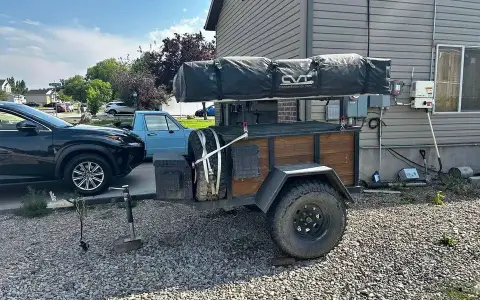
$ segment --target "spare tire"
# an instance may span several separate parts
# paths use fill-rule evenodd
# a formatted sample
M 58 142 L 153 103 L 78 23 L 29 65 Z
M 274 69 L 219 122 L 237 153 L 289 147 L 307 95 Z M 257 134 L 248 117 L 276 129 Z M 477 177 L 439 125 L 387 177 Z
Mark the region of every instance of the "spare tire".
M 209 157 L 210 166 L 213 172 L 213 176 L 210 176 L 207 183 L 208 170 L 206 175 L 202 161 L 194 166 L 194 175 L 197 181 L 194 183 L 195 195 L 196 201 L 213 201 L 226 198 L 226 185 L 227 175 L 226 152 L 224 148 L 221 152 L 221 160 L 220 183 L 218 194 L 214 193 L 217 184 L 218 162 L 218 154 L 215 154 Z M 203 156 L 203 147 L 198 134 L 197 131 L 201 131 L 205 137 L 205 142 L 206 152 L 209 153 L 215 151 L 217 147 L 215 136 L 209 128 L 192 131 L 190 134 L 188 142 L 188 160 L 194 162 L 198 160 Z M 224 144 L 223 139 L 217 134 L 221 148 Z

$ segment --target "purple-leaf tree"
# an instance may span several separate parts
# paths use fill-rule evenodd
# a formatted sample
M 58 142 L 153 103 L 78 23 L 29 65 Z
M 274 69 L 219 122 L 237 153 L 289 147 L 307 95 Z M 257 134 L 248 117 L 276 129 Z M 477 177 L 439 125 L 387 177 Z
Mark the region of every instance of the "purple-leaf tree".
M 112 77 L 113 88 L 119 93 L 119 98 L 126 102 L 127 105 L 136 107 L 137 109 L 144 110 L 150 110 L 157 109 L 162 103 L 166 103 L 168 99 L 167 95 L 163 89 L 156 86 L 154 76 L 148 72 L 142 71 L 135 71 L 130 68 L 116 71 Z
M 214 41 L 206 41 L 204 36 L 201 32 L 192 34 L 186 33 L 182 35 L 175 33 L 173 38 L 164 38 L 159 50 L 140 51 L 142 54 L 136 65 L 151 73 L 155 76 L 157 86 L 163 86 L 167 93 L 171 93 L 173 88 L 173 81 L 174 77 L 181 65 L 185 62 L 203 60 L 209 60 L 215 58 L 215 51 L 216 47 Z

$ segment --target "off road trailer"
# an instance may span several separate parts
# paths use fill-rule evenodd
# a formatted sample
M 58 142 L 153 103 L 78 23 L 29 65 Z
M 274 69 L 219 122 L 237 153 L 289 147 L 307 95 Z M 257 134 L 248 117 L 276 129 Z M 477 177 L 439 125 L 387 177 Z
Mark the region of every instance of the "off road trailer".
M 305 122 L 266 124 L 249 124 L 245 121 L 241 125 L 219 126 L 193 131 L 189 136 L 188 155 L 184 156 L 176 153 L 158 153 L 154 157 L 156 188 L 157 199 L 193 205 L 200 209 L 227 208 L 254 205 L 267 215 L 272 238 L 285 253 L 296 258 L 305 259 L 315 258 L 326 254 L 339 243 L 345 230 L 347 217 L 346 204 L 354 201 L 347 187 L 357 187 L 359 179 L 359 127 L 346 125 L 343 121 L 336 124 L 311 121 Z M 260 57 L 229 57 L 208 61 L 190 62 L 182 65 L 174 80 L 174 92 L 178 102 L 207 101 L 225 102 L 240 101 L 245 113 L 245 102 L 282 99 L 309 99 L 313 97 L 370 94 L 388 94 L 390 81 L 390 60 L 363 57 L 355 54 L 318 56 L 306 59 L 284 60 L 272 60 Z

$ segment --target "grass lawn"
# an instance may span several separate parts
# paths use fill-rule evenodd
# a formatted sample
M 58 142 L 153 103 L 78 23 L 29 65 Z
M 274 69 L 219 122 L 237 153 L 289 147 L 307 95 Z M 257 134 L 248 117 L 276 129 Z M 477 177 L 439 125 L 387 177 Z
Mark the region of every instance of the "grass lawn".
M 215 125 L 215 121 L 214 119 L 210 119 L 204 120 L 203 118 L 201 119 L 177 119 L 182 125 L 188 128 L 197 129 L 204 128 Z
M 215 125 L 215 120 L 213 119 L 203 120 L 205 119 L 187 119 L 181 118 L 183 119 L 177 119 L 182 125 L 188 128 L 195 129 L 204 128 Z M 101 126 L 114 127 L 113 123 L 119 121 L 117 120 L 94 120 L 89 124 L 92 125 Z M 121 123 L 126 124 L 131 124 L 133 120 L 134 119 L 128 118 L 124 118 L 126 119 L 120 119 Z

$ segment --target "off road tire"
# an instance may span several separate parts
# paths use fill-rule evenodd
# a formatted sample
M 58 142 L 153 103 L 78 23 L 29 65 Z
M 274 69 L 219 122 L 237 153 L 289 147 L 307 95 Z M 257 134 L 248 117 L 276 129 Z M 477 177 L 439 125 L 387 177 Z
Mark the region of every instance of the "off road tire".
M 347 217 L 347 213 L 345 204 L 341 196 L 329 185 L 320 181 L 310 180 L 299 180 L 286 185 L 279 196 L 276 201 L 267 214 L 267 218 L 272 238 L 283 252 L 293 257 L 300 259 L 311 259 L 321 257 L 325 255 L 338 245 L 342 238 L 346 227 Z M 307 227 L 312 229 L 307 231 Z
M 217 154 L 212 155 L 209 159 L 214 174 L 213 179 L 207 182 L 206 177 L 209 174 L 205 174 L 203 163 L 195 164 L 194 179 L 196 175 L 196 182 L 194 183 L 195 197 L 197 201 L 213 201 L 226 198 L 226 186 L 227 174 L 226 153 L 225 149 L 221 151 L 221 163 L 220 186 L 218 195 L 212 195 L 212 186 L 216 186 L 217 178 L 216 178 L 218 162 Z M 200 140 L 196 132 L 194 131 L 190 133 L 188 144 L 188 159 L 190 162 L 194 162 L 201 158 L 203 153 L 203 148 Z M 205 142 L 207 153 L 214 151 L 217 149 L 216 141 L 214 136 L 210 129 L 200 129 L 205 136 L 207 142 Z M 219 135 L 220 146 L 224 145 L 223 141 Z
M 78 193 L 82 195 L 87 196 L 97 195 L 104 191 L 108 187 L 112 177 L 112 173 L 110 164 L 103 158 L 99 155 L 93 154 L 81 154 L 75 156 L 69 160 L 64 169 L 64 181 L 70 186 Z M 95 188 L 90 190 L 82 189 L 76 184 L 75 184 L 73 179 L 74 171 L 78 169 L 78 165 L 88 163 L 86 162 L 90 162 L 97 165 L 101 168 L 101 172 L 103 172 L 103 179 L 101 183 Z M 99 173 L 97 172 L 91 172 L 94 173 Z

